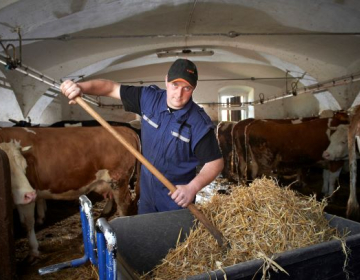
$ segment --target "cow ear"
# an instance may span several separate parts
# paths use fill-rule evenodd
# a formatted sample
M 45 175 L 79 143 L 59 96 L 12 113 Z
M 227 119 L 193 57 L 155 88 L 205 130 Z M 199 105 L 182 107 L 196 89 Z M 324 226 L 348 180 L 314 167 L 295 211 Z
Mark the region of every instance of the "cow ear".
M 32 147 L 33 146 L 25 146 L 27 147 L 22 147 L 21 150 L 21 152 L 25 152 L 29 151 Z

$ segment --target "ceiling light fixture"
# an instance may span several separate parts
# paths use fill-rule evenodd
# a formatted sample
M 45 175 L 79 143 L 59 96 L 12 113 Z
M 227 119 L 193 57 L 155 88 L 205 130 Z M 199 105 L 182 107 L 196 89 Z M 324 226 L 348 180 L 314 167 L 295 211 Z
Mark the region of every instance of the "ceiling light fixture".
M 173 57 L 185 57 L 204 56 L 212 56 L 214 53 L 214 51 L 208 50 L 193 51 L 189 49 L 185 49 L 181 51 L 162 51 L 157 53 L 158 58 Z

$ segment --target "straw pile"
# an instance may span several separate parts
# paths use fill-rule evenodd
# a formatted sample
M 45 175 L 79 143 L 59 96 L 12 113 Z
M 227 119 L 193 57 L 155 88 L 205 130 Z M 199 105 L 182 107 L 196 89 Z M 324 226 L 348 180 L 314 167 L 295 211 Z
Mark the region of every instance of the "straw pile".
M 211 201 L 200 206 L 200 209 L 230 243 L 231 249 L 226 251 L 220 249 L 212 235 L 200 224 L 192 230 L 188 238 L 174 249 L 170 251 L 164 260 L 147 275 L 143 275 L 141 279 L 184 279 L 188 276 L 200 274 L 209 271 L 224 268 L 242 262 L 258 258 L 263 259 L 268 268 L 283 270 L 271 258 L 274 254 L 327 241 L 335 238 L 340 239 L 344 238 L 334 228 L 330 228 L 328 222 L 325 218 L 323 211 L 326 205 L 326 201 L 318 202 L 315 197 L 307 197 L 301 196 L 288 188 L 280 188 L 274 180 L 264 178 L 256 180 L 248 187 L 238 187 L 234 188 L 231 195 L 214 195 Z

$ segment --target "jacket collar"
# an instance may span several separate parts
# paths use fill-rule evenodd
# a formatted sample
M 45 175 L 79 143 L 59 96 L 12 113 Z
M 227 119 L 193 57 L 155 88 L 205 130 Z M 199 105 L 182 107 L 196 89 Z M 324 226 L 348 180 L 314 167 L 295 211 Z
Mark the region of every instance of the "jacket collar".
M 191 108 L 194 102 L 193 101 L 192 97 L 191 97 L 184 107 L 180 109 L 173 112 L 174 115 L 177 120 L 183 120 L 187 119 L 187 114 L 188 112 Z M 163 94 L 163 99 L 161 103 L 161 108 L 160 112 L 168 111 L 168 108 L 166 99 L 166 90 L 164 96 Z

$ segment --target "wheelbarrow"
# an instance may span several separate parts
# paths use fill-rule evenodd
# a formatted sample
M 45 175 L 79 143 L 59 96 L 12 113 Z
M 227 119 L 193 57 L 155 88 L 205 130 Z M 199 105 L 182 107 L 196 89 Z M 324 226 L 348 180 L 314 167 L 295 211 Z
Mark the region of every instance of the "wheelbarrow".
M 178 241 L 184 240 L 189 233 L 191 228 L 197 224 L 194 217 L 188 209 L 116 218 L 108 222 L 103 218 L 98 219 L 95 228 L 91 210 L 91 202 L 84 195 L 80 199 L 81 220 L 82 224 L 85 254 L 83 258 L 40 269 L 38 273 L 43 274 L 57 271 L 61 269 L 78 266 L 90 260 L 98 268 L 100 280 L 109 279 L 129 280 L 139 279 L 139 275 L 149 272 L 164 258 L 170 249 L 175 247 Z M 331 215 L 325 213 L 325 217 L 329 220 L 330 226 L 335 227 L 340 231 L 347 229 L 351 232 L 345 239 L 346 245 L 350 251 L 349 255 L 345 256 L 341 242 L 337 240 L 330 241 L 281 253 L 276 256 L 275 261 L 288 272 L 290 276 L 280 272 L 270 271 L 271 279 L 346 279 L 346 274 L 351 279 L 360 279 L 360 224 L 354 221 Z M 213 271 L 205 271 L 201 274 L 187 277 L 188 280 L 222 279 L 240 279 L 244 280 L 259 279 L 263 276 L 259 270 L 263 264 L 263 260 L 251 260 Z M 343 268 L 346 258 L 348 262 L 346 268 Z

